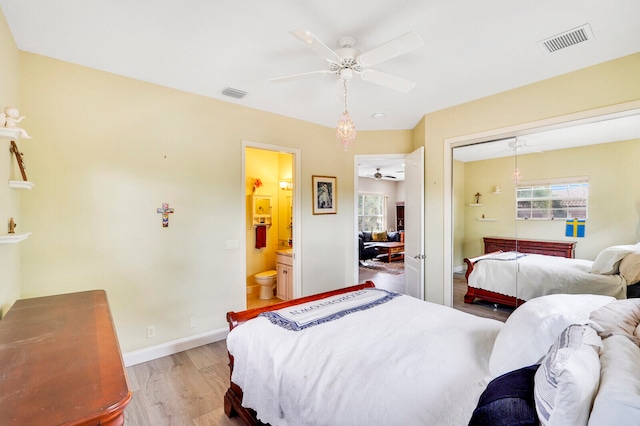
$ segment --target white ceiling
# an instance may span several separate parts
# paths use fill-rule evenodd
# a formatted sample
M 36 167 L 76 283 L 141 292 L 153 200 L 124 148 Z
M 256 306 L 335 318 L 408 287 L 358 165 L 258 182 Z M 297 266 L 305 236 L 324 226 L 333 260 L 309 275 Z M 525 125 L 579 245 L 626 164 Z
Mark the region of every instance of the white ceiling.
M 512 156 L 516 154 L 521 155 L 534 154 L 543 152 L 589 145 L 640 139 L 640 111 L 632 111 L 631 114 L 622 114 L 611 116 L 606 119 L 585 122 L 570 126 L 536 132 L 522 136 L 460 147 L 453 150 L 453 159 L 465 162 Z
M 3 10 L 19 49 L 153 83 L 327 126 L 334 127 L 342 108 L 333 76 L 276 83 L 268 80 L 273 77 L 325 69 L 328 63 L 288 33 L 295 29 L 307 29 L 332 49 L 341 35 L 350 34 L 356 38 L 356 46 L 362 53 L 410 31 L 416 31 L 425 42 L 422 48 L 375 66 L 377 70 L 417 82 L 417 88 L 404 94 L 357 79 L 349 87 L 349 109 L 358 130 L 412 129 L 424 114 L 640 51 L 640 0 L 541 0 L 528 2 L 508 0 L 398 0 L 394 2 L 378 0 L 282 0 L 278 1 L 248 0 L 230 1 L 194 0 L 182 3 L 165 0 L 57 0 L 0 0 Z M 593 31 L 594 39 L 551 54 L 545 52 L 538 46 L 539 41 L 588 23 Z M 221 95 L 226 86 L 249 92 L 245 98 L 238 100 Z M 383 118 L 372 118 L 375 112 L 385 113 Z

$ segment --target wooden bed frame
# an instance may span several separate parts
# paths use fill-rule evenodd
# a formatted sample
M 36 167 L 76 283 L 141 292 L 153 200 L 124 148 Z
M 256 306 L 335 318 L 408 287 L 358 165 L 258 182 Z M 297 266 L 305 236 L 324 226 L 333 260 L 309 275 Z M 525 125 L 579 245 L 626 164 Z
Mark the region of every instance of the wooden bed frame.
M 468 277 L 472 272 L 477 261 L 487 256 L 498 254 L 503 252 L 501 250 L 493 252 L 473 258 L 465 258 L 464 261 L 467 266 L 467 270 L 465 276 L 467 283 L 467 291 L 464 297 L 464 302 L 469 304 L 473 303 L 474 299 L 477 298 L 511 307 L 516 307 L 522 305 L 525 301 L 518 298 L 487 290 L 471 287 L 468 284 Z
M 472 258 L 465 258 L 464 261 L 467 265 L 467 270 L 465 277 L 467 284 L 467 292 L 464 297 L 464 303 L 471 303 L 477 298 L 496 303 L 512 307 L 516 307 L 526 302 L 516 297 L 468 286 L 468 278 L 472 271 L 476 262 L 485 256 L 492 255 L 506 251 L 517 251 L 523 253 L 539 254 L 550 256 L 556 256 L 568 258 L 574 258 L 576 241 L 557 241 L 502 237 L 483 237 L 484 251 L 484 255 Z
M 329 297 L 340 294 L 375 287 L 375 284 L 371 281 L 366 281 L 365 283 L 300 298 L 287 301 L 273 305 L 237 312 L 227 312 L 227 319 L 230 331 L 239 325 L 253 318 L 257 317 L 260 313 L 268 311 L 276 310 Z M 243 391 L 239 386 L 230 380 L 230 386 L 224 397 L 224 409 L 226 416 L 231 417 L 237 414 L 245 425 L 252 425 L 256 426 L 264 424 L 257 419 L 255 411 L 242 406 L 242 401 Z M 230 375 L 232 374 L 234 365 L 233 355 L 229 354 L 230 365 Z

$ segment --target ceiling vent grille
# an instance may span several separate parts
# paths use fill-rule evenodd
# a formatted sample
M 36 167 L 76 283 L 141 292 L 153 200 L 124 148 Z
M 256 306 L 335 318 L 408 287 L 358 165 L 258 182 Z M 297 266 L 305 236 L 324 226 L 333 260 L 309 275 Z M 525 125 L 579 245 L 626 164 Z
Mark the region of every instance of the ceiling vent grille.
M 544 51 L 550 53 L 584 42 L 593 39 L 593 34 L 588 23 L 584 25 L 546 39 L 539 42 L 539 44 Z
M 231 97 L 238 99 L 242 99 L 243 97 L 247 95 L 247 92 L 241 90 L 228 87 L 225 87 L 222 92 L 223 95 Z

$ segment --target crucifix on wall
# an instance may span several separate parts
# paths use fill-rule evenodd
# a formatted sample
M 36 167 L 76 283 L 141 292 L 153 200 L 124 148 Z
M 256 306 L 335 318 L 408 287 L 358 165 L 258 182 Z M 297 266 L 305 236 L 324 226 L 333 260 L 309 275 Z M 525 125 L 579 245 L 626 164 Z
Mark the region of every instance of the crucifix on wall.
M 169 207 L 168 203 L 163 203 L 161 208 L 157 208 L 157 213 L 162 213 L 162 227 L 168 227 L 169 225 L 169 214 L 170 214 L 174 213 L 174 209 Z

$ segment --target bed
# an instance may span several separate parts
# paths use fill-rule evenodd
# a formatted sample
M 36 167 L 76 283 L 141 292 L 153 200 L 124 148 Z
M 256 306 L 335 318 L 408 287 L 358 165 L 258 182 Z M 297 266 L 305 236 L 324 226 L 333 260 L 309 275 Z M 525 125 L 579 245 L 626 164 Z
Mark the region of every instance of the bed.
M 227 340 L 231 371 L 230 386 L 224 398 L 225 413 L 229 416 L 239 415 L 245 424 L 298 425 L 465 425 L 487 414 L 486 408 L 498 400 L 484 397 L 502 377 L 539 362 L 562 331 L 573 322 L 587 321 L 591 312 L 614 301 L 614 297 L 591 295 L 572 296 L 568 295 L 547 296 L 518 308 L 505 323 L 475 316 L 443 306 L 421 301 L 405 295 L 392 295 L 368 283 L 287 302 L 275 306 L 227 314 L 230 330 Z M 294 312 L 310 312 L 325 306 L 330 307 L 332 314 L 307 317 L 299 324 L 281 320 Z M 389 299 L 363 309 L 357 308 L 349 299 L 357 297 L 373 300 Z M 532 388 L 527 405 L 531 414 Z M 543 320 L 542 316 L 557 318 Z M 339 304 L 349 301 L 344 307 Z
M 473 258 L 465 258 L 467 290 L 463 300 L 467 303 L 471 303 L 477 298 L 513 307 L 517 306 L 530 299 L 544 295 L 560 293 L 575 294 L 598 294 L 612 296 L 619 299 L 627 298 L 628 286 L 638 283 L 637 270 L 640 266 L 640 243 L 633 245 L 611 246 L 601 251 L 594 261 L 511 251 L 506 252 L 498 251 Z

